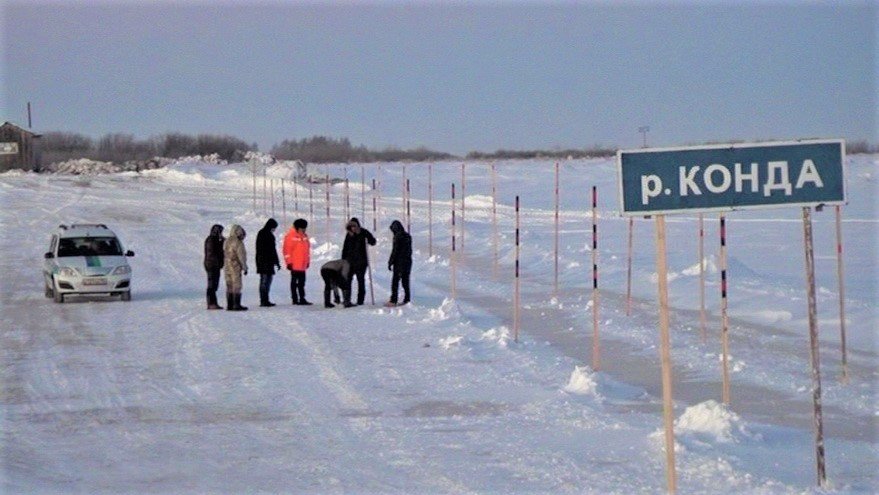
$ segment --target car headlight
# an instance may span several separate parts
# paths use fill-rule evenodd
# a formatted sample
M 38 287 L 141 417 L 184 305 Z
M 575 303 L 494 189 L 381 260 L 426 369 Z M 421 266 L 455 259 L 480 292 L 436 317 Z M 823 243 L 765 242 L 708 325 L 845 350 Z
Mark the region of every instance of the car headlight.
M 74 277 L 78 275 L 78 274 L 75 269 L 74 269 L 70 267 L 62 267 L 59 271 L 59 275 L 66 277 Z
M 113 272 L 114 275 L 119 275 L 130 274 L 131 272 L 130 266 L 126 265 L 124 265 L 116 268 Z

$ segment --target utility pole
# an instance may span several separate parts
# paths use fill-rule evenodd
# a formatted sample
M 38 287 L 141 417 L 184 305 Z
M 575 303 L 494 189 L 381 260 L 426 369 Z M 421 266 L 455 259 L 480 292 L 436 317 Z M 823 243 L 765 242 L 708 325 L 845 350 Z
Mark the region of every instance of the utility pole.
M 31 102 L 27 102 L 28 125 L 28 129 L 32 129 Z
M 643 142 L 642 146 L 643 148 L 647 148 L 647 132 L 651 131 L 650 130 L 650 127 L 645 125 L 646 126 L 641 126 L 638 128 L 638 132 L 642 134 L 643 139 L 642 142 Z

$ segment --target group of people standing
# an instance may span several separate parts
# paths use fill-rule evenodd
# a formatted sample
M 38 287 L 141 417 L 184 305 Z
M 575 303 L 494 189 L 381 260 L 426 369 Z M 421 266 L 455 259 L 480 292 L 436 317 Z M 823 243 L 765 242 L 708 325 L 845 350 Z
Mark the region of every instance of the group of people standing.
M 358 218 L 352 217 L 346 225 L 346 234 L 340 259 L 330 261 L 321 266 L 321 276 L 324 282 L 324 307 L 330 308 L 336 307 L 330 300 L 347 308 L 363 304 L 366 296 L 365 275 L 369 265 L 367 246 L 377 244 L 373 234 L 361 226 Z M 243 311 L 249 309 L 241 305 L 242 277 L 248 273 L 244 242 L 247 233 L 239 224 L 230 226 L 228 238 L 223 237 L 223 226 L 214 224 L 204 244 L 204 267 L 207 273 L 207 309 L 223 309 L 218 303 L 216 294 L 219 287 L 220 271 L 224 273 L 227 298 L 226 310 Z M 309 222 L 299 217 L 284 237 L 282 249 L 285 266 L 291 273 L 290 291 L 292 305 L 313 305 L 305 297 L 306 272 L 310 267 L 311 242 L 306 231 Z M 410 289 L 409 282 L 412 264 L 411 238 L 399 221 L 395 220 L 389 225 L 393 236 L 393 245 L 387 268 L 393 272 L 390 299 L 386 305 L 393 306 L 410 303 Z M 269 299 L 270 288 L 277 269 L 281 268 L 274 233 L 278 226 L 277 221 L 271 217 L 257 234 L 255 262 L 260 279 L 259 290 L 261 307 L 276 306 Z M 351 302 L 351 288 L 354 277 L 358 280 L 356 304 Z M 403 299 L 399 300 L 398 288 L 401 284 L 403 288 Z

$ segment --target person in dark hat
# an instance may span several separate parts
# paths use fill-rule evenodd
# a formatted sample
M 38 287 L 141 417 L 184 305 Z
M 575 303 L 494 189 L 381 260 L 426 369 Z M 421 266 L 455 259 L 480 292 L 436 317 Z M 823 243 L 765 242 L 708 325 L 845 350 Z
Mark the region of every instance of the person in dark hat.
M 390 225 L 390 229 L 393 234 L 393 241 L 392 250 L 388 262 L 388 269 L 392 271 L 392 276 L 391 295 L 387 306 L 396 306 L 398 303 L 398 285 L 402 284 L 404 295 L 401 304 L 406 304 L 410 302 L 410 287 L 409 283 L 412 264 L 412 245 L 411 236 L 405 230 L 401 222 L 395 219 Z
M 269 300 L 269 294 L 272 281 L 276 268 L 280 269 L 279 259 L 276 248 L 276 242 L 273 233 L 278 225 L 276 219 L 270 218 L 262 229 L 258 232 L 256 240 L 256 262 L 257 272 L 260 276 L 260 281 L 259 290 L 261 307 L 271 307 L 276 305 Z
M 222 235 L 223 229 L 222 225 L 216 224 L 211 227 L 210 235 L 205 239 L 204 246 L 204 267 L 207 273 L 207 287 L 206 291 L 207 307 L 208 310 L 224 309 L 218 303 L 216 294 L 219 286 L 220 274 L 224 264 L 224 255 L 223 251 L 224 239 Z
M 291 296 L 293 305 L 310 305 L 313 304 L 305 299 L 306 270 L 310 267 L 310 239 L 306 232 L 308 222 L 304 219 L 300 218 L 294 221 L 292 229 L 286 234 L 283 244 L 283 253 L 286 265 L 291 274 Z
M 359 221 L 356 217 L 352 217 L 345 228 L 347 232 L 342 251 L 342 258 L 350 263 L 351 277 L 356 277 L 358 285 L 357 301 L 357 305 L 363 305 L 365 298 L 365 274 L 369 265 L 367 249 L 367 244 L 373 246 L 377 243 L 375 237 L 366 229 L 362 228 Z

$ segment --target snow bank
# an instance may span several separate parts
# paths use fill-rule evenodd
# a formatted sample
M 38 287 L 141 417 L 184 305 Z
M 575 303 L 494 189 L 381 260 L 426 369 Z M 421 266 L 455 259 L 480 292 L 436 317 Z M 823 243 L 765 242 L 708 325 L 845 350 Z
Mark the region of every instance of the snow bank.
M 707 274 L 713 274 L 718 273 L 718 269 L 713 255 L 702 259 L 702 270 Z M 699 276 L 700 270 L 700 265 L 701 264 L 697 263 L 683 270 L 682 273 L 687 276 Z
M 422 322 L 438 322 L 447 320 L 451 318 L 456 318 L 460 317 L 460 313 L 454 299 L 449 298 L 445 298 L 442 304 L 437 308 L 429 309 L 427 317 Z
M 71 160 L 51 164 L 45 169 L 47 172 L 59 174 L 88 175 L 92 175 L 110 173 L 117 173 L 123 170 L 121 167 L 110 162 L 105 162 L 82 158 L 80 159 Z
M 693 439 L 704 442 L 736 442 L 745 438 L 755 438 L 755 436 L 748 432 L 744 423 L 738 415 L 732 411 L 728 407 L 713 400 L 709 400 L 687 408 L 684 412 L 675 422 L 675 433 L 681 437 Z
M 598 387 L 598 383 L 593 372 L 589 366 L 576 366 L 571 375 L 568 384 L 562 389 L 566 392 L 578 395 L 590 395 L 599 398 Z

